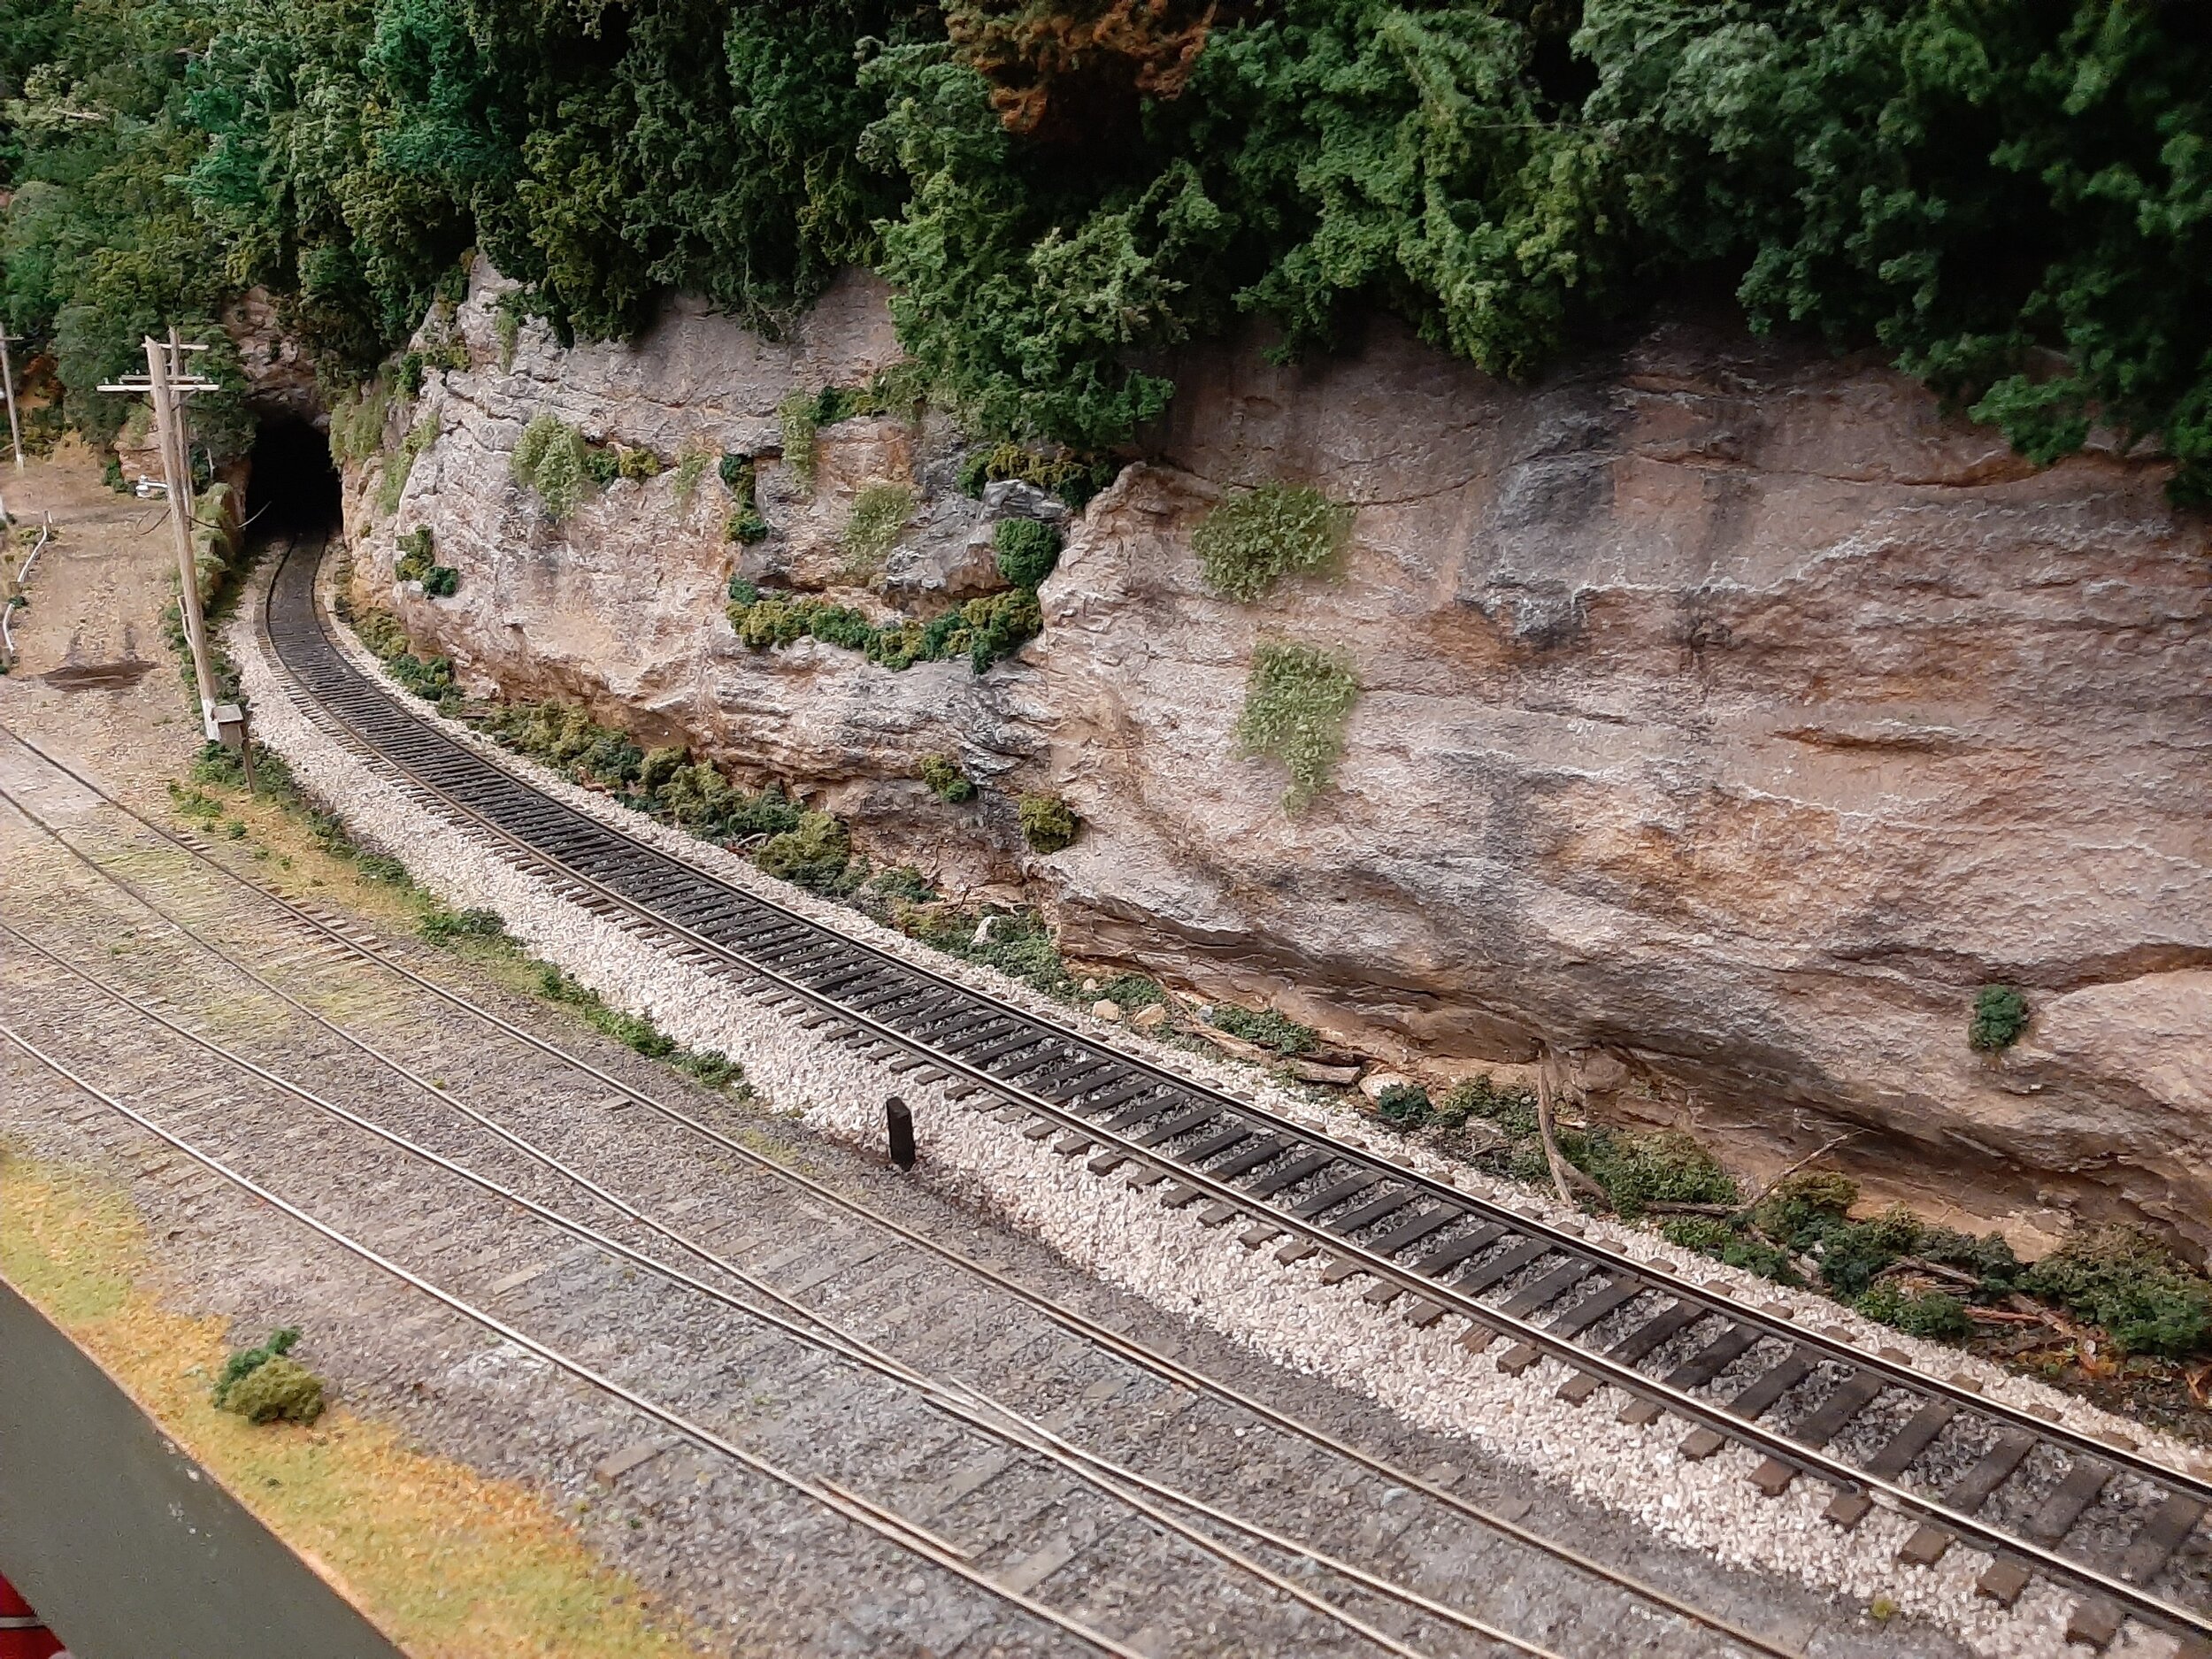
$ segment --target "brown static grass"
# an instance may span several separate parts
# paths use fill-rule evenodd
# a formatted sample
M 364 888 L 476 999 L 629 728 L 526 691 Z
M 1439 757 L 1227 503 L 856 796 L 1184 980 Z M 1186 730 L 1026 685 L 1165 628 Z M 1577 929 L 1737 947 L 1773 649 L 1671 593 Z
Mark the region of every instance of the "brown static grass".
M 223 1321 L 171 1311 L 142 1285 L 150 1262 L 143 1225 L 124 1191 L 71 1168 L 31 1161 L 0 1147 L 0 1273 L 111 1374 L 175 1440 L 415 1659 L 503 1659 L 539 1655 L 571 1659 L 666 1659 L 696 1651 L 652 1617 L 632 1580 L 595 1560 L 576 1532 L 543 1497 L 518 1483 L 485 1479 L 463 1464 L 410 1449 L 396 1429 L 336 1407 L 314 1425 L 252 1425 L 209 1404 L 208 1391 L 227 1353 Z

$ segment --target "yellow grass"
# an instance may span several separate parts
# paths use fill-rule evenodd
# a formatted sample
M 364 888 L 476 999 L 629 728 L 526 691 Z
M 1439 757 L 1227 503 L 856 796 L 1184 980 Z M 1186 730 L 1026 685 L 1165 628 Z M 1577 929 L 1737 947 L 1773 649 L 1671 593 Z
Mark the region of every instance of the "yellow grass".
M 539 1655 L 571 1659 L 671 1659 L 695 1650 L 643 1603 L 634 1582 L 595 1561 L 575 1532 L 542 1496 L 517 1483 L 488 1479 L 458 1463 L 411 1449 L 395 1429 L 335 1407 L 316 1425 L 253 1426 L 210 1405 L 208 1388 L 227 1354 L 222 1321 L 173 1312 L 144 1286 L 149 1253 L 142 1222 L 124 1192 L 71 1169 L 27 1160 L 0 1148 L 0 1271 L 115 1377 L 168 1432 L 293 1548 L 307 1556 L 400 1647 L 418 1659 L 501 1659 Z

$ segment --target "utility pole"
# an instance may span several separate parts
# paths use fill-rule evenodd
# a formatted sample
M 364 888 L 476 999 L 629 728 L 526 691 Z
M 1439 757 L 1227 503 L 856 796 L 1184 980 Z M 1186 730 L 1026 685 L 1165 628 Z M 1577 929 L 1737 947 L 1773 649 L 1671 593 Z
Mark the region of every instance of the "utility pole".
M 209 650 L 191 545 L 188 456 L 178 399 L 193 392 L 219 389 L 213 381 L 181 373 L 181 353 L 206 348 L 176 342 L 173 328 L 166 344 L 149 335 L 142 339 L 149 369 L 145 377 L 131 376 L 97 388 L 103 391 L 150 396 L 180 585 L 180 607 L 202 707 L 204 736 L 211 740 L 223 736 L 217 717 L 217 687 Z
M 8 346 L 20 338 L 8 335 L 4 322 L 0 322 L 0 388 L 4 388 L 15 467 L 19 473 L 25 466 Z

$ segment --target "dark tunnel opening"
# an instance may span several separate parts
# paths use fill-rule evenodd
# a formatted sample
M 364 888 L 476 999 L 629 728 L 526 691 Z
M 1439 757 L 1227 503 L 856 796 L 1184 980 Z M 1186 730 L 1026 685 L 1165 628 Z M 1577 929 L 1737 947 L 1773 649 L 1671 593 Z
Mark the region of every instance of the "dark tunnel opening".
M 341 486 L 326 436 L 303 419 L 288 417 L 264 417 L 259 422 L 251 457 L 246 505 L 252 534 L 296 534 L 335 527 L 341 518 Z

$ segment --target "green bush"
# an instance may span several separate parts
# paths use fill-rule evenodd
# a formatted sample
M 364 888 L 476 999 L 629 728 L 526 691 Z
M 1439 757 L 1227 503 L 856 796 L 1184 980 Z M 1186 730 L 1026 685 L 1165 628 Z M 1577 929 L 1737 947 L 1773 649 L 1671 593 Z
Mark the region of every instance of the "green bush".
M 1675 1130 L 1633 1133 L 1601 1129 L 1578 1136 L 1580 1155 L 1574 1161 L 1602 1187 L 1617 1211 L 1628 1219 L 1642 1215 L 1654 1202 L 1729 1204 L 1740 1197 L 1736 1184 L 1711 1155 L 1691 1136 Z
M 549 412 L 542 412 L 528 422 L 511 461 L 515 476 L 537 493 L 548 517 L 556 523 L 565 520 L 582 501 L 593 486 L 589 449 L 579 431 Z
M 312 1425 L 323 1412 L 324 1384 L 303 1366 L 288 1357 L 274 1356 L 234 1384 L 228 1391 L 222 1408 L 259 1425 L 282 1420 Z
M 756 864 L 766 873 L 821 894 L 837 891 L 852 860 L 849 834 L 842 822 L 826 813 L 809 810 L 801 812 L 796 826 L 772 837 L 756 855 Z
M 1433 1116 L 1431 1097 L 1425 1089 L 1416 1084 L 1393 1084 L 1381 1090 L 1376 1098 L 1376 1114 L 1394 1128 L 1408 1132 L 1425 1126 L 1432 1121 Z
M 919 778 L 930 790 L 941 800 L 956 804 L 970 801 L 976 795 L 976 786 L 950 758 L 941 755 L 924 757 L 920 765 Z
M 2181 1356 L 2212 1348 L 2212 1279 L 2179 1261 L 2154 1235 L 2137 1228 L 2114 1225 L 2080 1234 L 2025 1270 L 2019 1287 L 2062 1305 L 2078 1317 L 2100 1326 L 2126 1352 Z
M 1071 845 L 1079 834 L 1081 823 L 1068 803 L 1057 795 L 1031 791 L 1021 795 L 1018 803 L 1018 817 L 1023 836 L 1032 850 L 1041 855 L 1052 855 Z
M 617 453 L 617 472 L 621 479 L 633 481 L 644 482 L 655 478 L 664 469 L 658 454 L 648 447 L 621 447 Z
M 1288 1056 L 1314 1052 L 1321 1044 L 1318 1032 L 1271 1009 L 1255 1011 L 1227 1004 L 1218 1004 L 1207 1010 L 1207 1023 L 1230 1034 Z
M 965 656 L 979 674 L 1039 632 L 1042 618 L 1033 594 L 1020 589 L 972 600 L 927 622 L 907 621 L 878 626 L 857 611 L 814 598 L 786 594 L 763 594 L 746 582 L 747 599 L 733 586 L 733 597 L 726 613 L 740 641 L 752 649 L 769 649 L 808 637 L 864 653 L 870 660 L 897 672 L 919 662 L 949 660 Z
M 460 580 L 457 570 L 452 567 L 439 565 L 431 568 L 422 578 L 425 595 L 431 597 L 449 597 L 457 594 Z
M 603 488 L 615 482 L 620 475 L 620 458 L 616 449 L 610 446 L 584 442 L 581 452 L 584 469 L 593 486 Z
M 1763 1232 L 1778 1238 L 1788 1239 L 1802 1234 L 1813 1237 L 1843 1221 L 1861 1194 L 1858 1183 L 1845 1175 L 1831 1171 L 1801 1171 L 1785 1177 L 1762 1196 L 1750 1218 Z
M 1025 518 L 1002 519 L 993 530 L 996 567 L 1002 578 L 1017 588 L 1033 589 L 1053 571 L 1061 549 L 1059 532 L 1045 523 Z
M 1332 503 L 1313 488 L 1270 482 L 1230 498 L 1211 510 L 1192 533 L 1192 544 L 1205 585 L 1222 596 L 1247 603 L 1263 595 L 1282 576 L 1325 570 L 1340 556 L 1348 534 L 1353 515 L 1351 508 Z
M 1256 652 L 1245 703 L 1235 733 L 1248 757 L 1277 758 L 1284 764 L 1290 781 L 1282 801 L 1286 812 L 1301 813 L 1330 782 L 1343 749 L 1346 727 L 1361 690 L 1348 654 L 1291 641 L 1263 641 Z
M 1978 1051 L 1993 1052 L 2011 1046 L 2025 1030 L 2031 1017 L 2025 999 L 2015 987 L 2001 985 L 1984 986 L 1978 994 L 1969 1034 L 1970 1047 Z
M 1965 1304 L 1954 1295 L 1940 1292 L 1909 1294 L 1893 1283 L 1886 1281 L 1875 1285 L 1854 1301 L 1853 1306 L 1864 1316 L 1912 1335 L 1932 1340 L 1959 1340 L 1971 1334 L 1972 1326 Z
M 212 1404 L 259 1424 L 285 1419 L 311 1424 L 323 1409 L 323 1385 L 302 1366 L 287 1357 L 301 1335 L 296 1326 L 276 1330 L 262 1345 L 233 1353 L 219 1375 L 211 1393 Z
M 903 483 L 880 482 L 867 485 L 857 493 L 840 540 L 845 554 L 843 573 L 850 580 L 869 580 L 880 572 L 887 555 L 895 545 L 911 515 L 915 500 L 913 490 Z
M 719 475 L 733 498 L 733 504 L 725 521 L 725 540 L 749 544 L 764 538 L 772 529 L 757 510 L 757 473 L 754 461 L 748 456 L 725 454 L 720 460 Z
M 395 564 L 395 578 L 401 582 L 426 580 L 433 565 L 433 534 L 428 525 L 421 525 L 396 539 L 400 555 Z

